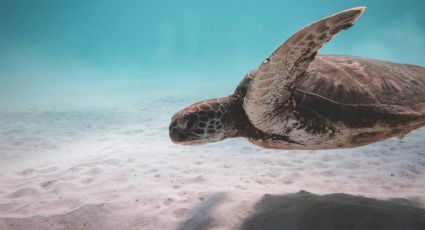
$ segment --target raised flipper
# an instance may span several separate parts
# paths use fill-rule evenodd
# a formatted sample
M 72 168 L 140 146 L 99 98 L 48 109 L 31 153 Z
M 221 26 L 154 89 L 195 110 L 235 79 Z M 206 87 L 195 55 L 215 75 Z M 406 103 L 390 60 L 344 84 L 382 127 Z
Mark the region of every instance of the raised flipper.
M 259 67 L 253 79 L 249 85 L 243 106 L 250 121 L 254 126 L 265 133 L 274 134 L 284 134 L 286 125 L 293 112 L 295 105 L 294 99 L 296 82 L 298 77 L 302 75 L 315 57 L 317 51 L 337 33 L 352 26 L 354 22 L 364 11 L 365 7 L 358 7 L 346 10 L 311 24 L 305 27 L 293 35 L 283 44 L 279 47 L 267 58 L 263 62 Z

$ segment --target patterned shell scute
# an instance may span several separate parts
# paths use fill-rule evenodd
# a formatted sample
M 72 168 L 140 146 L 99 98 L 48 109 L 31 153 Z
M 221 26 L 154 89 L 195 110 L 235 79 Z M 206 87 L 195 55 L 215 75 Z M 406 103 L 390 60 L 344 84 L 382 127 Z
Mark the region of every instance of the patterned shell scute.
M 298 80 L 297 85 L 298 90 L 314 94 L 342 104 L 353 105 L 399 106 L 406 108 L 406 113 L 410 109 L 420 113 L 425 112 L 425 68 L 418 66 L 403 64 L 397 64 L 389 62 L 356 57 L 328 55 L 330 56 L 317 56 L 309 67 L 304 75 Z

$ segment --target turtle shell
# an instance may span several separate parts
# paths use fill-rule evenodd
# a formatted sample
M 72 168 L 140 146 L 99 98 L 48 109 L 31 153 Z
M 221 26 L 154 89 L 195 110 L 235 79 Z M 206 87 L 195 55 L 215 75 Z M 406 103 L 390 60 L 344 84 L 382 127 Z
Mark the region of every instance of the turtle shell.
M 399 64 L 383 61 L 364 58 L 347 56 L 318 55 L 303 75 L 297 81 L 295 98 L 298 108 L 306 108 L 318 113 L 331 121 L 342 121 L 352 127 L 369 127 L 378 122 L 390 124 L 399 124 L 410 121 L 425 120 L 425 68 L 413 65 Z

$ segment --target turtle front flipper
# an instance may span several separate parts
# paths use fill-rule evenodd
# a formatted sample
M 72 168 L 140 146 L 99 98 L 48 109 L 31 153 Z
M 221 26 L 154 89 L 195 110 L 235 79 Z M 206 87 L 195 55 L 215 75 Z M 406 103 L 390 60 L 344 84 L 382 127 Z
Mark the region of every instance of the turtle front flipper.
M 315 57 L 318 50 L 339 32 L 352 26 L 354 22 L 364 11 L 365 7 L 355 7 L 341 12 L 313 23 L 305 27 L 293 35 L 283 44 L 279 47 L 267 58 L 263 62 L 259 67 L 254 78 L 249 85 L 243 105 L 245 111 L 251 123 L 257 128 L 265 133 L 276 134 L 283 134 L 287 123 L 294 109 L 294 100 L 296 81 L 306 70 Z

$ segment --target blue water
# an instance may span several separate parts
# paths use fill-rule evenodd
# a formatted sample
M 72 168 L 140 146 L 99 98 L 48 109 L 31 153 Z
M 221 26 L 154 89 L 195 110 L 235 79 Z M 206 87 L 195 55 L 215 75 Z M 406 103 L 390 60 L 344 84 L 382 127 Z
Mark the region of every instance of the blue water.
M 136 97 L 147 99 L 154 95 L 180 96 L 184 98 L 197 99 L 220 96 L 230 93 L 245 73 L 256 66 L 282 42 L 301 27 L 323 17 L 347 8 L 357 6 L 368 6 L 366 12 L 351 29 L 342 33 L 323 48 L 320 52 L 363 56 L 405 63 L 425 65 L 425 3 L 419 0 L 395 1 L 343 1 L 337 0 L 322 2 L 310 0 L 306 1 L 270 1 L 266 3 L 255 1 L 218 1 L 210 2 L 188 1 L 163 1 L 155 3 L 144 1 L 63 1 L 43 0 L 37 1 L 23 0 L 19 1 L 1 0 L 0 8 L 0 108 L 11 109 L 47 106 L 56 103 L 67 103 L 77 106 L 106 104 L 115 100 L 118 105 L 121 97 L 129 99 Z

